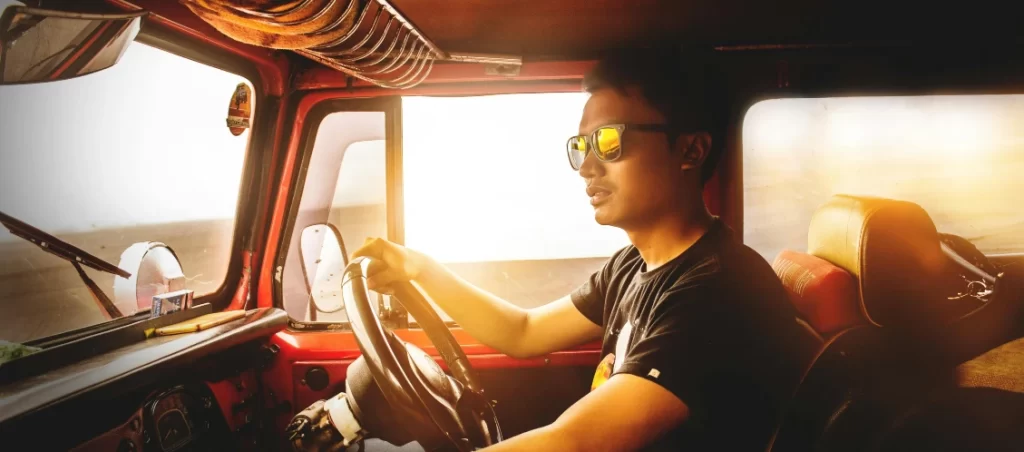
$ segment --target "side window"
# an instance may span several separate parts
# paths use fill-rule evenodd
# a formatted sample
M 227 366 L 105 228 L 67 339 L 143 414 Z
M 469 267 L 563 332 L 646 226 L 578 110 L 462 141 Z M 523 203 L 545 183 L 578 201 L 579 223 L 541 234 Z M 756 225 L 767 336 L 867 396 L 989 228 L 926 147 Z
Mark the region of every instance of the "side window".
M 812 213 L 833 194 L 869 195 L 905 200 L 919 204 L 929 213 L 940 232 L 956 234 L 969 240 L 982 251 L 990 254 L 1024 252 L 1024 214 L 1017 195 L 1024 191 L 1024 128 L 1018 127 L 1024 114 L 1024 95 L 991 95 L 983 96 L 945 96 L 784 99 L 766 101 L 751 107 L 743 123 L 745 242 L 770 261 L 783 249 L 806 250 L 808 227 Z
M 596 224 L 585 190 L 585 182 L 571 168 L 565 152 L 565 141 L 576 133 L 586 94 L 565 94 L 532 94 L 450 98 L 410 97 L 402 99 L 402 190 L 405 245 L 436 259 L 472 283 L 522 307 L 535 307 L 564 296 L 580 285 L 616 251 L 629 243 L 620 230 Z M 302 230 L 310 225 L 328 222 L 337 229 L 349 254 L 361 246 L 367 237 L 387 237 L 387 182 L 386 143 L 384 139 L 385 115 L 378 112 L 345 112 L 328 115 L 317 131 L 284 272 L 284 304 L 292 319 L 308 322 L 345 322 L 345 311 L 325 312 L 311 304 L 310 290 L 331 307 L 340 306 L 340 282 L 333 282 L 337 272 L 316 267 L 343 260 L 337 253 L 318 252 L 334 242 L 321 231 L 307 245 L 307 256 L 300 256 Z M 315 276 L 307 289 L 303 271 Z M 391 301 L 374 294 L 381 306 Z
M 302 257 L 308 261 L 306 270 L 313 276 L 312 290 L 319 296 L 324 296 L 324 290 L 340 290 L 340 282 L 333 284 L 334 278 L 341 275 L 333 269 L 342 268 L 345 260 L 369 237 L 387 237 L 386 183 L 385 112 L 340 112 L 328 115 L 321 123 L 315 136 L 297 217 L 286 262 L 283 281 L 285 309 L 292 319 L 307 322 L 345 322 L 347 318 L 343 309 L 332 312 L 320 312 L 314 307 L 304 275 Z M 318 241 L 302 240 L 303 232 L 308 226 L 327 222 L 339 230 L 342 241 L 341 246 L 350 255 L 343 258 L 324 250 L 322 256 Z M 326 233 L 326 229 L 316 232 Z
M 546 93 L 455 98 L 403 97 L 403 166 L 405 237 L 409 247 L 428 254 L 474 284 L 520 306 L 534 307 L 565 296 L 587 279 L 615 251 L 629 243 L 620 230 L 597 225 L 585 192 L 585 183 L 568 164 L 564 142 L 577 133 L 581 112 L 588 96 L 583 93 Z

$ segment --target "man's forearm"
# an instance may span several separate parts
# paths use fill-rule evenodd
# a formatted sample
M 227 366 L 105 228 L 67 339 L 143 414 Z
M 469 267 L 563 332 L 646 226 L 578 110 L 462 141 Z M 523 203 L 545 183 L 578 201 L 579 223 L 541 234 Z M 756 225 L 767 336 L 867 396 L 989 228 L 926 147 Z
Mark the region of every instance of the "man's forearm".
M 463 328 L 471 335 L 486 345 L 513 357 L 526 357 L 521 346 L 529 318 L 527 311 L 473 285 L 435 261 L 430 260 L 415 281 L 428 295 L 437 304 Z
M 545 450 L 565 452 L 574 452 L 583 450 L 580 445 L 572 435 L 550 425 L 523 433 L 482 450 L 486 452 L 540 451 Z

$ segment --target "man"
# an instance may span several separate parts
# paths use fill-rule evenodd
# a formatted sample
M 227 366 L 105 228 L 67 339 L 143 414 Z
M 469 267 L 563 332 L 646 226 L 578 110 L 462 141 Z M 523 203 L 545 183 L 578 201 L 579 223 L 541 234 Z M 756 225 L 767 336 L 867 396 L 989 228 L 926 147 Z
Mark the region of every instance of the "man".
M 421 253 L 376 238 L 354 254 L 372 258 L 368 286 L 381 291 L 396 281 L 414 280 L 448 314 L 479 341 L 515 358 L 541 355 L 602 338 L 604 359 L 599 366 L 591 392 L 568 409 L 555 423 L 512 438 L 489 449 L 494 451 L 705 450 L 763 450 L 771 435 L 783 403 L 791 393 L 806 362 L 804 336 L 783 287 L 768 264 L 758 254 L 738 242 L 731 230 L 707 211 L 701 193 L 721 154 L 722 99 L 709 94 L 710 78 L 699 64 L 688 70 L 685 60 L 660 51 L 632 51 L 603 59 L 585 78 L 584 87 L 591 95 L 583 111 L 578 135 L 569 140 L 570 163 L 583 179 L 597 223 L 623 228 L 633 245 L 616 252 L 600 271 L 569 296 L 535 309 L 523 309 L 475 287 Z

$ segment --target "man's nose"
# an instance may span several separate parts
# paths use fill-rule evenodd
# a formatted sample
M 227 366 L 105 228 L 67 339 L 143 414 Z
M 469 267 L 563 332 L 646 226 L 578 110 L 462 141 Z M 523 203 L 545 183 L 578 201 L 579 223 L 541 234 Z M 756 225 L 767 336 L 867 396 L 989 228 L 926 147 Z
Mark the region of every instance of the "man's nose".
M 598 176 L 603 175 L 604 171 L 603 163 L 594 154 L 594 152 L 588 152 L 585 157 L 584 161 L 581 165 L 579 170 L 580 176 L 586 179 L 591 179 Z

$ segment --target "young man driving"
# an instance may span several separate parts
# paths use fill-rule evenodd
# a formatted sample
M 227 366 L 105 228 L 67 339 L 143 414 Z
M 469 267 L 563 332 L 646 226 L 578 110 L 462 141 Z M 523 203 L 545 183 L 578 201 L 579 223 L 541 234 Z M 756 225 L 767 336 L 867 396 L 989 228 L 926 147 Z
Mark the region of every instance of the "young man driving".
M 773 431 L 782 404 L 789 397 L 807 359 L 799 342 L 806 339 L 783 287 L 768 264 L 754 251 L 738 242 L 733 232 L 706 208 L 701 194 L 722 152 L 722 117 L 718 112 L 724 101 L 709 93 L 713 79 L 701 63 L 691 64 L 670 51 L 634 51 L 604 58 L 585 78 L 584 87 L 590 94 L 576 135 L 568 140 L 569 161 L 582 179 L 598 223 L 624 229 L 632 245 L 615 253 L 602 268 L 573 293 L 542 307 L 526 310 L 471 285 L 425 255 L 381 239 L 371 239 L 354 255 L 371 257 L 369 288 L 386 291 L 391 282 L 414 280 L 451 317 L 481 342 L 513 357 L 534 357 L 602 338 L 602 357 L 591 391 L 550 425 L 521 434 L 488 449 L 496 451 L 763 450 Z

